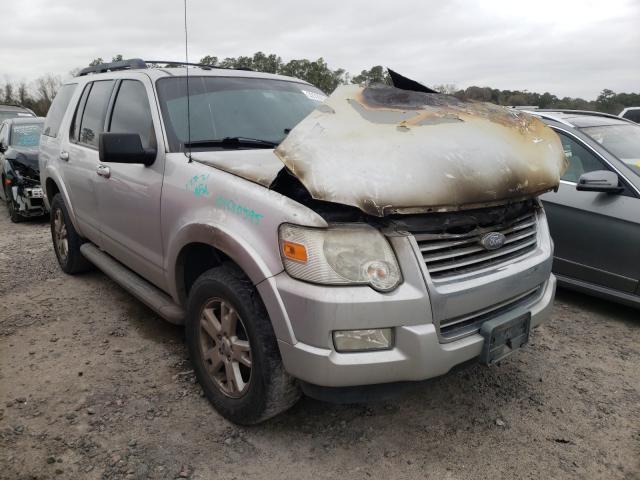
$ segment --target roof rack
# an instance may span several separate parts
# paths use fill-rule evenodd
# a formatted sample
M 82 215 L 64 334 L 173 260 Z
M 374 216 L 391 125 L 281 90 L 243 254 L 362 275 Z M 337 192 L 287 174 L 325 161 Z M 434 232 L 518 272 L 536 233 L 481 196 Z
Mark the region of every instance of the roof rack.
M 135 59 L 131 59 L 107 63 L 103 63 L 84 68 L 79 72 L 77 76 L 83 76 L 92 73 L 102 73 L 110 71 L 133 69 L 146 69 L 147 66 L 144 60 L 136 58 Z
M 206 64 L 197 63 L 193 63 L 178 61 L 152 60 L 146 60 L 145 62 L 148 64 L 163 64 L 167 65 L 188 66 L 192 66 L 201 68 L 205 70 L 216 69 L 226 69 L 248 71 L 253 71 L 253 69 L 246 67 L 241 67 L 231 68 L 225 67 Z
M 89 74 L 102 73 L 113 71 L 135 69 L 145 69 L 150 68 L 149 65 L 156 65 L 160 64 L 182 66 L 192 66 L 201 68 L 206 70 L 215 69 L 227 69 L 223 67 L 216 66 L 197 63 L 193 63 L 177 61 L 153 60 L 144 60 L 137 58 L 113 62 L 97 64 L 97 65 L 84 68 L 76 75 L 79 76 L 84 76 Z M 245 67 L 239 67 L 234 70 L 243 70 L 252 71 L 252 69 Z

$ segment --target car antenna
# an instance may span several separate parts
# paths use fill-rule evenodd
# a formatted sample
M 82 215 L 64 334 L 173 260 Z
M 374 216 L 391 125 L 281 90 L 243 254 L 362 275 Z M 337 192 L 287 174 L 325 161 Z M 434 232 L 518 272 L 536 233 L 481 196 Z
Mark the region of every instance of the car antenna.
M 187 0 L 184 0 L 184 19 L 185 41 L 185 57 L 186 79 L 187 110 L 187 119 L 188 141 L 188 145 L 186 150 L 185 148 L 185 154 L 187 157 L 190 164 L 192 162 L 191 149 L 191 140 L 190 117 L 190 103 L 189 80 L 189 69 L 188 62 L 189 64 L 188 51 L 188 40 L 187 17 Z

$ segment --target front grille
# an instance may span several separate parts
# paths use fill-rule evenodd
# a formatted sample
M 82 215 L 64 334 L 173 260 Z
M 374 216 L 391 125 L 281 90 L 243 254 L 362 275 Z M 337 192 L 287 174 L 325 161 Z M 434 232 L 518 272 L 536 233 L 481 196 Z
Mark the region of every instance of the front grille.
M 537 219 L 534 211 L 530 211 L 508 222 L 498 225 L 485 225 L 470 232 L 461 234 L 449 233 L 427 233 L 414 235 L 424 259 L 428 271 L 433 280 L 441 280 L 454 276 L 469 273 L 506 262 L 524 255 L 536 249 L 537 240 Z M 480 243 L 481 236 L 489 232 L 499 232 L 505 235 L 506 240 L 503 246 L 495 250 L 487 250 Z

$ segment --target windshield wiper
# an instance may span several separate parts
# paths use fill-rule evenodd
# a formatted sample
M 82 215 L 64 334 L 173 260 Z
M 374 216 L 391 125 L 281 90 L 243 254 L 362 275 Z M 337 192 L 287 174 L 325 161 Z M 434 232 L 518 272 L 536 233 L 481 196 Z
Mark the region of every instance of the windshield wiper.
M 184 146 L 188 148 L 199 147 L 213 147 L 234 148 L 248 146 L 258 148 L 276 148 L 280 143 L 267 140 L 238 136 L 236 137 L 226 137 L 218 139 L 199 140 L 190 142 L 185 142 Z

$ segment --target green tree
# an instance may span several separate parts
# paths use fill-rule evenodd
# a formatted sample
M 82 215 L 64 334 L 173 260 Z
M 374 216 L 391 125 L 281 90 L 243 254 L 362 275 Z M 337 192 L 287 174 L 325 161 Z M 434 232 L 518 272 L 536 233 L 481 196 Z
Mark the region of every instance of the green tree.
M 370 85 L 373 84 L 390 84 L 391 82 L 389 75 L 385 68 L 379 65 L 373 67 L 368 70 L 362 70 L 360 74 L 355 76 L 351 79 L 351 83 L 356 84 Z
M 345 73 L 345 69 L 330 69 L 322 57 L 314 61 L 310 61 L 306 59 L 300 59 L 292 60 L 283 65 L 278 73 L 302 79 L 310 83 L 326 93 L 331 93 L 337 86 L 346 82 Z

